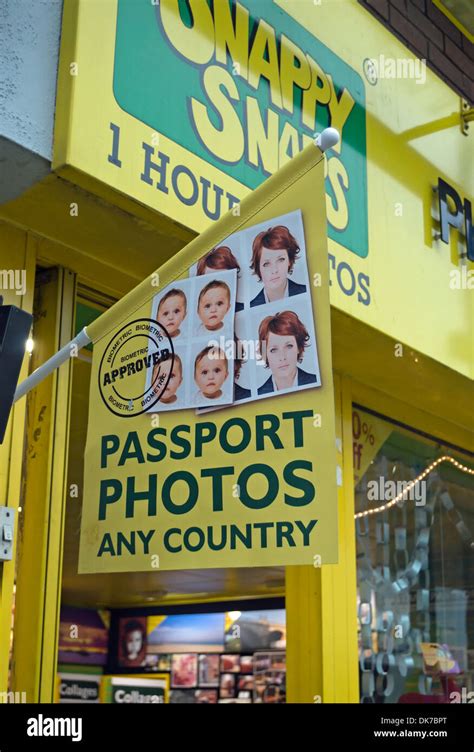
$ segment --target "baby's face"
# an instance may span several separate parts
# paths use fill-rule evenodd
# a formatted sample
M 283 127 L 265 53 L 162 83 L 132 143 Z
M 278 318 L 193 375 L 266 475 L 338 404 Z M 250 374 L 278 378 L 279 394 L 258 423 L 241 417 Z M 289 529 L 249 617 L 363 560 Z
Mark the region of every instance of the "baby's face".
M 202 393 L 206 396 L 214 396 L 221 388 L 228 374 L 227 363 L 226 358 L 211 358 L 208 354 L 202 358 L 196 368 L 195 380 Z
M 159 383 L 163 384 L 168 381 L 167 385 L 160 399 L 166 401 L 173 397 L 182 382 L 182 374 L 180 365 L 175 361 L 173 364 L 171 359 L 169 359 L 160 364 L 160 374 Z M 158 391 L 158 381 L 154 391 Z
M 229 293 L 225 287 L 216 287 L 210 289 L 201 297 L 198 308 L 199 317 L 206 328 L 211 331 L 221 327 L 224 318 L 230 307 Z
M 173 336 L 178 330 L 186 314 L 185 301 L 181 295 L 175 295 L 168 298 L 162 303 L 159 305 L 158 314 L 158 322 L 164 326 L 170 336 Z

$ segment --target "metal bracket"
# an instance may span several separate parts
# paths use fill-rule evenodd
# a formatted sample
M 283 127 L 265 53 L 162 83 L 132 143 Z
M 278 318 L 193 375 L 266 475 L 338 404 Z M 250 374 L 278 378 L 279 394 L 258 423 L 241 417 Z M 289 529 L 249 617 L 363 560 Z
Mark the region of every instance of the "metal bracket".
M 469 133 L 469 124 L 474 118 L 474 108 L 470 106 L 467 100 L 461 98 L 460 103 L 460 109 L 461 121 L 460 125 L 462 134 L 467 136 Z
M 14 509 L 10 507 L 0 506 L 0 561 L 11 561 L 13 552 L 14 530 Z

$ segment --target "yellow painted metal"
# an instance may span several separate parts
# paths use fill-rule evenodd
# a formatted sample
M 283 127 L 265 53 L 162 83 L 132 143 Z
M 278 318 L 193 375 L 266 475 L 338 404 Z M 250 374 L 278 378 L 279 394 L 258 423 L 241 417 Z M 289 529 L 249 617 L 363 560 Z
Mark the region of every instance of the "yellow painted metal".
M 356 602 L 356 569 L 353 468 L 352 463 L 352 403 L 349 379 L 335 376 L 336 423 L 338 463 L 342 485 L 338 487 L 338 508 L 339 560 L 337 565 L 286 567 L 287 661 L 287 701 L 293 703 L 317 703 L 358 702 L 358 660 Z
M 54 696 L 58 640 L 64 518 L 66 502 L 66 486 L 71 380 L 71 364 L 67 363 L 33 390 L 28 397 L 27 449 L 25 471 L 24 520 L 19 556 L 12 675 L 12 690 L 26 692 L 28 702 L 53 702 Z M 75 276 L 67 270 L 52 269 L 42 273 L 37 286 L 35 302 L 36 323 L 34 328 L 35 350 L 35 365 L 43 362 L 71 338 L 73 329 L 75 289 Z
M 471 430 L 466 426 L 443 419 L 432 413 L 416 407 L 408 402 L 394 398 L 383 392 L 367 386 L 354 380 L 352 386 L 353 401 L 401 423 L 469 451 L 474 451 L 474 426 L 471 422 Z M 457 392 L 447 387 L 445 398 L 448 404 L 456 399 Z M 472 401 L 473 389 L 471 385 L 471 403 Z
M 151 210 L 146 214 L 136 202 L 126 207 L 116 192 L 110 191 L 103 201 L 63 179 L 51 175 L 14 200 L 0 207 L 0 219 L 26 230 L 31 227 L 38 236 L 38 256 L 44 264 L 66 266 L 76 272 L 84 283 L 114 297 L 122 296 L 156 268 L 160 264 L 173 255 L 194 237 L 194 233 L 182 229 L 174 222 Z M 73 206 L 77 207 L 77 216 L 70 213 Z
M 405 414 L 409 413 L 409 404 L 419 412 L 423 411 L 437 417 L 441 425 L 454 424 L 465 427 L 467 436 L 474 425 L 473 380 L 396 341 L 373 328 L 369 327 L 332 308 L 331 326 L 333 353 L 333 368 L 336 372 L 349 374 L 356 384 L 364 385 L 364 393 L 381 393 L 379 401 L 382 407 L 389 398 L 405 403 Z M 470 356 L 474 365 L 474 349 Z M 474 294 L 471 301 L 474 307 Z M 434 296 L 432 306 L 436 305 Z
M 0 222 L 0 269 L 25 271 L 25 287 L 24 294 L 18 296 L 15 291 L 0 289 L 5 304 L 12 304 L 31 312 L 33 305 L 35 254 L 34 242 L 26 233 Z M 23 439 L 25 416 L 25 401 L 17 404 L 13 409 L 3 443 L 0 447 L 0 504 L 17 510 L 20 504 L 21 488 L 21 472 L 23 449 Z M 13 557 L 11 561 L 0 564 L 0 692 L 8 691 L 10 645 L 11 639 L 12 613 L 14 598 L 15 568 L 17 534 L 19 523 L 16 513 Z M 19 380 L 23 379 L 28 375 L 29 358 L 25 357 Z

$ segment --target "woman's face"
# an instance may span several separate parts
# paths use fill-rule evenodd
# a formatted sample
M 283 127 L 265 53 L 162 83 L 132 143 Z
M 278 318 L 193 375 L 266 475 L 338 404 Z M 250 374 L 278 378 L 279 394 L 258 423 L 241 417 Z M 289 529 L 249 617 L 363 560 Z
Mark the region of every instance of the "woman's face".
M 269 290 L 277 290 L 286 286 L 290 264 L 287 250 L 272 250 L 264 247 L 261 253 L 259 267 L 260 275 L 265 288 Z
M 278 335 L 271 332 L 267 339 L 267 348 L 266 357 L 269 366 L 273 374 L 277 377 L 286 377 L 296 372 L 298 363 L 298 349 L 296 339 L 294 335 Z
M 206 354 L 199 362 L 196 368 L 195 380 L 201 391 L 205 396 L 212 396 L 220 390 L 227 376 L 227 365 L 225 359 L 221 358 L 211 358 Z
M 134 630 L 129 633 L 126 643 L 128 656 L 131 660 L 135 658 L 141 653 L 143 643 L 142 638 L 142 633 L 138 630 Z
M 185 301 L 181 295 L 173 295 L 167 299 L 163 304 L 160 304 L 158 312 L 158 320 L 166 329 L 169 335 L 172 336 L 177 332 L 186 314 Z

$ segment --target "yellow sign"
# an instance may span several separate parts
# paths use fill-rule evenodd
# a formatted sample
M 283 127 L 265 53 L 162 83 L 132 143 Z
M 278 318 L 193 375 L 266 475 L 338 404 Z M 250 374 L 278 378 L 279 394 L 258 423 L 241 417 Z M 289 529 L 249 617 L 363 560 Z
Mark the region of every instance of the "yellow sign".
M 330 315 L 323 185 L 323 154 L 312 144 L 244 201 L 87 328 L 94 343 L 79 563 L 79 572 L 145 571 L 190 568 L 336 563 L 337 557 L 336 467 L 330 331 Z
M 353 448 L 354 486 L 356 486 L 367 470 L 370 464 L 392 432 L 392 428 L 390 424 L 376 417 L 354 407 L 352 414 Z
M 223 0 L 219 2 L 164 0 L 155 3 L 148 0 L 71 0 L 65 4 L 57 102 L 53 168 L 59 175 L 110 198 L 110 189 L 200 233 L 302 150 L 318 130 L 331 125 L 341 132 L 341 142 L 325 155 L 325 191 L 332 304 L 368 325 L 465 375 L 474 376 L 472 358 L 472 305 L 463 270 L 464 239 L 452 233 L 450 248 L 436 236 L 437 202 L 433 189 L 443 177 L 465 198 L 472 194 L 472 181 L 464 167 L 470 160 L 470 141 L 461 134 L 458 96 L 433 73 L 415 62 L 408 50 L 356 2 L 315 3 L 311 0 Z

